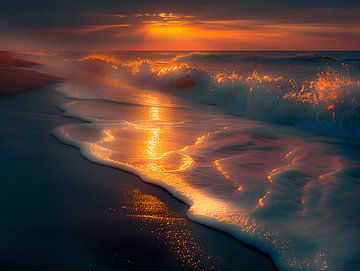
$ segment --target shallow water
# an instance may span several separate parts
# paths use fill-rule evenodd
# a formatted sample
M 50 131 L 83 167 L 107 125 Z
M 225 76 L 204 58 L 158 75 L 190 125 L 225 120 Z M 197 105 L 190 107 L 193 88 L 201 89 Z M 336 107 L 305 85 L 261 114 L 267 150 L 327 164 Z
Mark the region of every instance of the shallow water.
M 233 55 L 227 64 L 219 64 L 219 56 L 215 57 L 217 65 L 224 68 L 226 72 L 221 74 L 214 70 L 200 71 L 198 65 L 174 68 L 173 62 L 179 63 L 179 57 L 165 63 L 162 58 L 170 58 L 159 53 L 161 59 L 150 64 L 132 56 L 131 60 L 110 59 L 88 56 L 77 59 L 84 76 L 92 73 L 103 80 L 87 80 L 71 78 L 59 87 L 58 91 L 75 100 L 61 107 L 66 116 L 82 119 L 88 123 L 64 125 L 53 130 L 53 134 L 65 143 L 78 147 L 83 155 L 92 161 L 126 170 L 137 174 L 145 181 L 162 187 L 189 205 L 188 215 L 191 219 L 227 232 L 271 255 L 280 270 L 357 270 L 360 266 L 357 256 L 359 252 L 360 186 L 358 135 L 358 101 L 357 62 L 347 69 L 346 77 L 331 73 L 350 61 L 344 56 L 331 60 L 317 57 L 301 56 L 292 60 L 283 56 L 262 61 L 263 70 L 270 69 L 266 63 L 281 65 L 285 62 L 287 73 L 301 81 L 304 88 L 309 79 L 309 73 L 316 71 L 314 79 L 307 90 L 285 89 L 289 81 L 284 73 L 280 75 L 257 75 L 253 72 L 246 77 L 240 73 L 244 65 L 249 69 L 249 56 L 244 64 L 244 58 L 237 55 L 235 63 L 240 67 L 236 72 L 228 73 L 229 63 L 234 64 Z M 210 73 L 218 85 L 200 82 L 205 79 L 198 74 L 205 74 L 207 79 Z M 319 69 L 325 67 L 326 71 L 325 78 L 319 78 Z M 203 60 L 203 54 L 196 54 L 195 61 Z M 94 64 L 103 73 L 94 73 Z M 349 109 L 349 101 L 352 110 L 338 109 L 342 106 Z M 296 61 L 296 65 L 291 62 L 291 71 L 288 61 Z M 92 68 L 84 71 L 87 65 Z M 260 61 L 251 59 L 251 63 Z

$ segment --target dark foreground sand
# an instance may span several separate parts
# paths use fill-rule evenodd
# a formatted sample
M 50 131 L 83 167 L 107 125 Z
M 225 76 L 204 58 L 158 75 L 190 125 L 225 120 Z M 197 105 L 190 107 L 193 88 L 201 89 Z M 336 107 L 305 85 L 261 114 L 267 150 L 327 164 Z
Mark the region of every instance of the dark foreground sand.
M 51 128 L 77 120 L 63 118 L 55 107 L 68 101 L 53 91 L 53 86 L 38 90 L 0 100 L 0 200 L 1 212 L 0 235 L 0 270 L 194 270 L 275 270 L 271 261 L 268 257 L 224 234 L 189 221 L 185 218 L 186 207 L 163 190 L 144 183 L 136 176 L 114 169 L 94 164 L 84 159 L 76 149 L 62 144 L 50 135 Z

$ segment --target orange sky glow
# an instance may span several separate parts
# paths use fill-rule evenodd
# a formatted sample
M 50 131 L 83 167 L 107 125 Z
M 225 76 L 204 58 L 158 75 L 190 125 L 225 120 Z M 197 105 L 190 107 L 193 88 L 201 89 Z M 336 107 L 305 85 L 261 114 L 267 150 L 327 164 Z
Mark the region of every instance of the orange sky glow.
M 131 15 L 117 14 L 106 15 L 102 14 L 93 14 L 92 17 L 109 17 L 117 19 L 116 23 L 102 24 L 92 24 L 74 27 L 45 27 L 29 31 L 22 35 L 14 36 L 11 44 L 34 44 L 33 48 L 39 45 L 45 47 L 61 47 L 65 41 L 67 46 L 77 49 L 78 43 L 85 43 L 88 49 L 146 50 L 326 50 L 341 49 L 356 50 L 360 48 L 360 28 L 359 24 L 343 23 L 295 23 L 241 19 L 200 19 L 193 15 L 187 15 L 161 12 L 159 13 L 136 13 Z M 0 38 L 0 42 L 6 45 L 10 36 L 14 33 L 10 33 L 7 37 Z M 20 33 L 21 29 L 13 32 Z M 40 36 L 41 41 L 35 39 Z
M 161 13 L 162 14 L 142 15 L 142 16 L 159 18 L 156 20 L 150 20 L 146 21 L 132 34 L 141 38 L 141 42 L 136 45 L 136 49 L 140 49 L 155 50 L 159 49 L 188 50 L 219 50 L 254 49 L 296 49 L 300 48 L 307 49 L 330 49 L 337 45 L 341 47 L 344 42 L 349 46 L 359 47 L 359 40 L 349 44 L 348 40 L 340 39 L 338 37 L 360 35 L 360 26 L 354 25 L 310 24 L 268 24 L 264 22 L 256 22 L 248 20 L 209 20 L 205 21 L 199 20 L 191 16 L 182 16 L 178 15 Z M 317 35 L 317 33 L 334 33 L 335 35 Z

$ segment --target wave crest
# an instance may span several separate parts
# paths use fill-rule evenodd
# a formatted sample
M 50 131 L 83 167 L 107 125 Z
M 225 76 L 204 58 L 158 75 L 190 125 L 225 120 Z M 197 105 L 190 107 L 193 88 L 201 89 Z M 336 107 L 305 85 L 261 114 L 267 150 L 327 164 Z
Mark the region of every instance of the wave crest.
M 204 53 L 197 53 L 178 57 L 176 62 L 159 63 L 144 59 L 140 59 L 129 61 L 121 61 L 112 57 L 108 58 L 101 56 L 92 56 L 82 60 L 94 60 L 111 64 L 120 72 L 125 72 L 132 82 L 138 85 L 160 89 L 173 90 L 187 89 L 189 91 L 176 91 L 176 95 L 180 95 L 203 103 L 217 105 L 229 112 L 260 120 L 273 122 L 286 125 L 296 125 L 322 134 L 340 137 L 358 138 L 360 134 L 360 79 L 350 75 L 345 64 L 339 68 L 327 67 L 322 69 L 314 76 L 303 76 L 280 74 L 272 74 L 255 70 L 241 73 L 236 71 L 207 71 L 197 68 L 185 63 L 180 63 L 179 59 L 186 57 L 204 58 L 217 57 L 212 54 Z M 293 57 L 297 59 L 325 59 L 319 55 L 300 54 Z M 227 57 L 234 57 L 230 53 Z

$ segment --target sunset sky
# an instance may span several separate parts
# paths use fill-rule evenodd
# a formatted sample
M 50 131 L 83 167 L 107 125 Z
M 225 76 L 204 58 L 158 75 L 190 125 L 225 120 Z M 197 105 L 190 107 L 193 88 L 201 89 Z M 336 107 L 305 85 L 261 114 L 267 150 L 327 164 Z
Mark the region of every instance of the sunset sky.
M 225 0 L 221 1 L 157 1 L 75 0 L 46 1 L 42 0 L 2 0 L 0 4 L 0 49 L 83 49 L 146 50 L 294 50 L 330 50 L 339 49 L 360 50 L 360 1 L 309 0 L 297 1 L 250 0 L 238 1 Z

